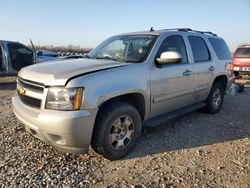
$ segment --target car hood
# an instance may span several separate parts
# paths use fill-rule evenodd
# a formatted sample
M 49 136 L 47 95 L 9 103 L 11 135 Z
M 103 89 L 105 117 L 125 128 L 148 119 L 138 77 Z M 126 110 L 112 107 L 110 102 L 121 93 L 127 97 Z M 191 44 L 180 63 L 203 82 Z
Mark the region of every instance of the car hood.
M 73 60 L 65 60 L 61 61 L 47 62 L 39 64 L 32 65 L 24 68 L 19 71 L 18 76 L 22 78 L 23 79 L 44 84 L 46 86 L 61 86 L 66 84 L 67 80 L 73 77 L 80 75 L 82 75 L 94 72 L 113 68 L 127 65 L 127 63 L 122 62 L 118 62 L 110 60 L 84 59 L 75 59 Z

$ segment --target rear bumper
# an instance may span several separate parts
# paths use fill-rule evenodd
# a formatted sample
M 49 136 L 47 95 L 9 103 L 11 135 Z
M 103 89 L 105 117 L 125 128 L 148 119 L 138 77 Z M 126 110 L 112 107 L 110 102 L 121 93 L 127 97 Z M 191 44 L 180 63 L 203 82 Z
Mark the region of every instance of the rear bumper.
M 54 146 L 58 149 L 65 152 L 76 153 L 87 153 L 89 145 L 91 141 L 92 133 L 94 125 L 97 109 L 74 111 L 68 111 L 44 110 L 32 108 L 22 103 L 17 95 L 12 97 L 13 111 L 16 116 L 20 122 L 24 124 L 26 130 L 34 136 Z

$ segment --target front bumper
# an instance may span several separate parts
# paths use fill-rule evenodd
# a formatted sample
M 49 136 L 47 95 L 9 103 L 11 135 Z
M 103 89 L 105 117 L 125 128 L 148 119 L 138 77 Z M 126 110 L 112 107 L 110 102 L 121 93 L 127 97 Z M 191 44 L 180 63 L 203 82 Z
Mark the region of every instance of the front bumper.
M 248 72 L 249 74 L 250 70 L 250 66 L 234 66 L 233 70 L 235 71 L 242 72 Z
M 60 111 L 44 109 L 38 109 L 30 107 L 22 103 L 17 95 L 12 96 L 13 111 L 20 122 L 24 124 L 27 131 L 36 137 L 54 146 L 58 149 L 65 152 L 74 153 L 87 153 L 91 141 L 92 133 L 96 116 L 97 109 L 86 110 L 72 111 Z
M 235 83 L 239 85 L 250 85 L 250 69 L 249 65 L 248 67 L 240 67 L 234 66 L 234 73 L 236 80 L 235 78 Z

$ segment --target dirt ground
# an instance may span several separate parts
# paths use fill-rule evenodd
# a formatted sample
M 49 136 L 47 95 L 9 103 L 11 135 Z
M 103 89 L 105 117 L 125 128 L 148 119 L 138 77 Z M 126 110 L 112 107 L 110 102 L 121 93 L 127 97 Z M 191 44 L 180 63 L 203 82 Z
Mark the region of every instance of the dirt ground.
M 250 88 L 245 89 L 244 93 L 238 93 L 236 96 L 226 95 L 223 108 L 218 114 L 212 115 L 204 113 L 200 111 L 188 114 L 173 120 L 165 125 L 154 128 L 150 128 L 144 129 L 141 137 L 138 141 L 133 151 L 124 159 L 112 162 L 107 160 L 90 150 L 89 155 L 80 155 L 64 154 L 60 153 L 50 146 L 43 143 L 26 132 L 23 127 L 17 120 L 12 112 L 11 103 L 11 98 L 15 89 L 15 83 L 13 78 L 0 78 L 0 187 L 138 187 L 230 187 L 234 188 L 238 187 L 245 188 L 250 187 Z

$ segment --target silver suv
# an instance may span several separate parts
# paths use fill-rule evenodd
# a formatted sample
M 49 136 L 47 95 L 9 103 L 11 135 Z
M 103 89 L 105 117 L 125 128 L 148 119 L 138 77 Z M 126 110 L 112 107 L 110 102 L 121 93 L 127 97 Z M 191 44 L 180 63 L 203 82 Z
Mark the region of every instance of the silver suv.
M 131 33 L 114 36 L 106 40 L 94 49 L 82 59 L 74 59 L 34 65 L 23 68 L 18 74 L 16 94 L 12 98 L 14 114 L 25 126 L 27 131 L 36 137 L 48 143 L 65 152 L 78 153 L 87 153 L 90 143 L 95 151 L 108 159 L 113 160 L 123 157 L 130 151 L 144 126 L 155 126 L 163 123 L 172 118 L 188 112 L 203 108 L 210 113 L 217 113 L 222 108 L 224 92 L 232 84 L 232 74 L 227 68 L 231 61 L 229 49 L 223 39 L 210 32 L 203 32 L 183 28 L 179 29 L 172 29 Z

